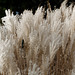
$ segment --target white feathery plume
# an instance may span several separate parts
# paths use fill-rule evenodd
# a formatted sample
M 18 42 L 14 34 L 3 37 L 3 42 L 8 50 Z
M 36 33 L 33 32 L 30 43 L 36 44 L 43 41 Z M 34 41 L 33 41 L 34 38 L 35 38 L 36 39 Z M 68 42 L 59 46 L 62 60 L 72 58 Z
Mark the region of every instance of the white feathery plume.
M 75 5 L 73 8 L 71 4 L 69 7 L 67 7 L 65 6 L 66 2 L 66 0 L 63 2 L 60 8 L 53 11 L 48 11 L 47 9 L 47 17 L 46 19 L 42 18 L 44 17 L 44 12 L 42 7 L 37 9 L 36 13 L 33 15 L 32 11 L 26 10 L 20 15 L 21 17 L 20 19 L 15 15 L 8 10 L 4 11 L 6 12 L 6 16 L 2 18 L 2 22 L 4 25 L 5 26 L 0 26 L 0 73 L 4 74 L 5 75 L 22 75 L 20 74 L 26 75 L 24 74 L 33 75 L 46 75 L 48 74 L 53 75 L 57 74 L 58 75 L 62 73 L 62 74 L 69 75 L 69 73 L 72 73 L 72 75 L 73 75 L 72 71 L 75 67 L 72 66 L 75 64 L 74 56 L 75 48 L 75 20 L 74 22 L 75 14 Z M 32 62 L 29 61 L 31 60 Z
M 28 70 L 28 75 L 42 75 L 39 67 L 38 68 L 36 64 L 32 64 L 31 60 L 30 62 L 30 66 Z

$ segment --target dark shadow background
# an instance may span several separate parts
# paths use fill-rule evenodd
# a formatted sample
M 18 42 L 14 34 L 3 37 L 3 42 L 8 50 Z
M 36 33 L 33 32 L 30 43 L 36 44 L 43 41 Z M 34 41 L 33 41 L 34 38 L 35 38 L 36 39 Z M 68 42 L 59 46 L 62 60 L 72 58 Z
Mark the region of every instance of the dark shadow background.
M 56 8 L 59 8 L 61 4 L 64 0 L 0 0 L 0 18 L 4 16 L 5 16 L 5 10 L 7 9 L 11 9 L 14 13 L 15 15 L 18 10 L 19 14 L 21 13 L 26 9 L 31 10 L 32 8 L 33 12 L 34 14 L 35 12 L 38 7 L 38 6 L 42 6 L 46 8 L 47 10 L 47 1 L 50 2 L 51 6 L 51 9 L 54 10 L 54 6 L 56 6 Z M 73 1 L 74 3 L 75 0 L 68 0 L 68 3 L 66 4 L 70 5 Z

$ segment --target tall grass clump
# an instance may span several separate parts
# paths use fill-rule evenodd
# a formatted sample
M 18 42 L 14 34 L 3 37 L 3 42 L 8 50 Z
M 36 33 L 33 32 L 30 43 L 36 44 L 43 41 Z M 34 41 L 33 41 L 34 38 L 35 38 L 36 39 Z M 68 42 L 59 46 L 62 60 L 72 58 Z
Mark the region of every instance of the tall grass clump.
M 47 17 L 46 19 L 42 18 L 44 17 L 44 10 L 42 7 L 37 9 L 37 10 L 34 16 L 32 12 L 33 11 L 26 10 L 20 15 L 17 18 L 17 15 L 14 15 L 12 11 L 11 13 L 10 10 L 5 10 L 6 16 L 2 18 L 2 20 L 3 26 L 0 26 L 0 75 L 74 75 L 75 67 L 75 54 L 74 56 L 75 50 L 75 5 L 74 8 L 71 4 L 69 7 L 66 7 L 66 1 L 64 1 L 61 6 L 60 9 L 56 9 L 52 11 L 47 10 Z

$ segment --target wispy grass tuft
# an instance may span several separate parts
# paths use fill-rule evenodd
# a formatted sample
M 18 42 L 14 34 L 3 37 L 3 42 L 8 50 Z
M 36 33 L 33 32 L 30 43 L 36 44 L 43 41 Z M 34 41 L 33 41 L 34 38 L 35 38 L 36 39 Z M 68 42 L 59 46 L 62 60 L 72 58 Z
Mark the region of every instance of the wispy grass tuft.
M 42 7 L 37 9 L 37 10 L 34 16 L 32 12 L 33 11 L 26 10 L 20 15 L 18 15 L 18 17 L 8 10 L 4 11 L 6 12 L 6 16 L 2 18 L 2 20 L 3 26 L 0 26 L 0 75 L 74 75 L 75 63 L 75 58 L 74 60 L 75 54 L 74 56 L 75 50 L 75 5 L 73 8 L 71 4 L 69 7 L 66 7 L 66 0 L 63 2 L 60 8 L 61 9 L 56 9 L 53 11 L 51 11 L 47 10 L 47 17 L 46 19 L 42 18 L 44 17 L 44 10 Z

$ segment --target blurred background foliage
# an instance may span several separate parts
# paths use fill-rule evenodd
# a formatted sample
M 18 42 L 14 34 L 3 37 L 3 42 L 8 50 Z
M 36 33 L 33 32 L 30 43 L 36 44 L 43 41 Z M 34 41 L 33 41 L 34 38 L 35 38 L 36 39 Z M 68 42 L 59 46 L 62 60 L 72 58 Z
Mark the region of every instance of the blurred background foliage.
M 35 12 L 38 7 L 38 6 L 42 6 L 46 8 L 47 10 L 47 1 L 50 2 L 52 10 L 54 9 L 54 6 L 56 6 L 56 8 L 59 8 L 61 4 L 64 0 L 0 0 L 0 18 L 4 16 L 5 16 L 5 10 L 7 9 L 11 9 L 14 13 L 15 15 L 17 11 L 18 12 L 21 13 L 26 9 L 31 10 L 32 8 L 33 12 L 34 14 Z M 68 0 L 68 2 L 71 2 L 75 0 L 73 0 Z

